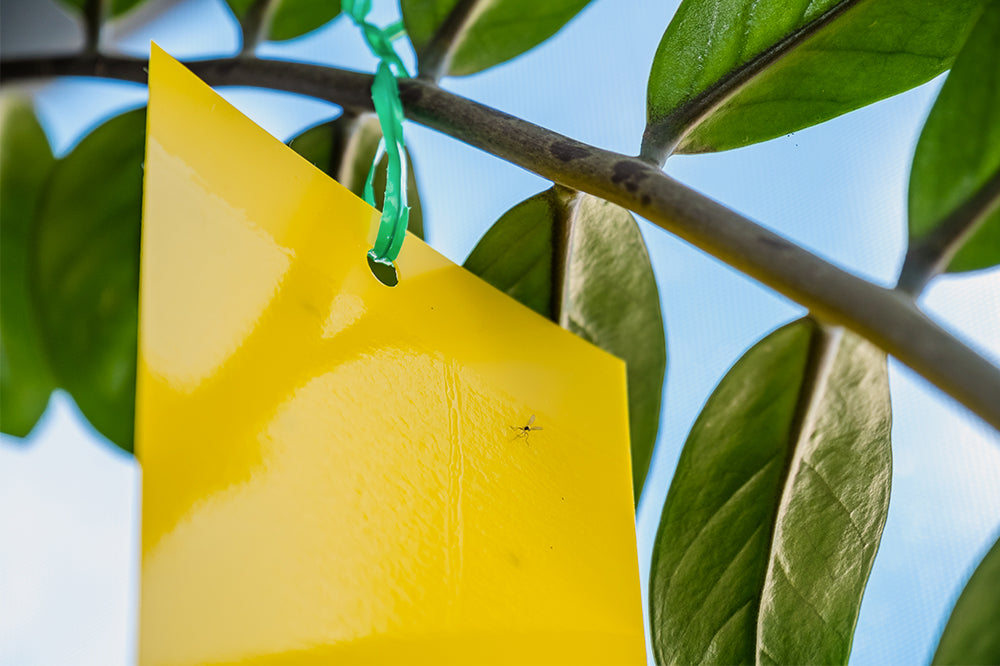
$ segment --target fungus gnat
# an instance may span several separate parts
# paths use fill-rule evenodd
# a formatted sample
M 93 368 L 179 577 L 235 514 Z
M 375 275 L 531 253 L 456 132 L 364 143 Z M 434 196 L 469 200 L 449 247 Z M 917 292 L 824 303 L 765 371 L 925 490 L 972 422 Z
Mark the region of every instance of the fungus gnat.
M 524 426 L 510 426 L 511 429 L 516 431 L 515 439 L 520 438 L 524 438 L 527 442 L 532 431 L 539 431 L 544 429 L 540 426 L 533 426 L 536 417 L 533 413 Z

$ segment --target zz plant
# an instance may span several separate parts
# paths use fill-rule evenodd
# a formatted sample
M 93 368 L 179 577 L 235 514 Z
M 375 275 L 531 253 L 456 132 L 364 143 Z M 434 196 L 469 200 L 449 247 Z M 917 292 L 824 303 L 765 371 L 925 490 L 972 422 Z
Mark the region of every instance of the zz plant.
M 450 93 L 437 85 L 443 77 L 470 75 L 516 57 L 552 36 L 588 5 L 589 0 L 399 0 L 403 21 L 417 57 L 419 76 L 399 83 L 407 117 L 552 180 L 552 187 L 514 206 L 486 233 L 467 259 L 466 267 L 536 311 L 627 361 L 635 500 L 639 500 L 656 439 L 667 353 L 656 282 L 635 213 L 808 308 L 810 314 L 768 335 L 745 354 L 719 383 L 688 436 L 663 509 L 650 568 L 650 623 L 656 663 L 846 663 L 859 608 L 887 516 L 891 480 L 890 399 L 885 355 L 893 355 L 1000 430 L 1000 371 L 921 313 L 916 300 L 936 275 L 992 267 L 1000 263 L 1000 0 L 683 0 L 667 27 L 651 64 L 641 153 L 633 157 L 601 150 Z M 68 390 L 92 424 L 123 449 L 131 450 L 135 368 L 138 250 L 144 111 L 129 112 L 107 121 L 62 159 L 54 159 L 29 101 L 7 97 L 2 117 L 2 285 L 0 391 L 3 432 L 24 437 L 40 417 L 54 388 Z M 857 278 L 665 175 L 661 168 L 672 155 L 723 151 L 771 139 L 820 123 L 916 86 L 950 69 L 915 148 L 909 188 L 909 250 L 894 290 Z M 337 19 L 339 4 L 302 0 L 226 0 L 242 28 L 242 50 L 236 57 L 188 63 L 211 85 L 249 85 L 301 93 L 343 106 L 343 116 L 294 137 L 290 147 L 358 193 L 380 137 L 370 103 L 371 76 L 343 69 L 254 57 L 259 42 L 295 38 Z M 935 663 L 1000 663 L 1000 545 L 995 545 L 967 584 L 933 658 Z M 145 81 L 144 60 L 103 54 L 99 37 L 104 19 L 132 11 L 142 0 L 62 0 L 84 16 L 86 44 L 78 55 L 3 60 L 1 81 L 72 75 Z M 423 233 L 418 201 L 409 228 Z

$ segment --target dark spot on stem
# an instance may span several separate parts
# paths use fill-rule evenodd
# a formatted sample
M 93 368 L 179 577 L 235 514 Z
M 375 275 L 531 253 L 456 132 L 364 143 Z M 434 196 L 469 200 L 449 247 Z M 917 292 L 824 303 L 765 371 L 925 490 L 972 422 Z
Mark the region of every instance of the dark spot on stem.
M 651 198 L 649 194 L 645 194 L 641 196 L 640 202 L 642 206 L 647 206 L 651 203 Z
M 629 180 L 637 183 L 646 177 L 645 168 L 641 165 L 629 160 L 620 160 L 613 166 L 612 182 L 617 184 Z
M 567 162 L 585 157 L 590 153 L 587 149 L 578 145 L 573 142 L 564 140 L 558 140 L 549 145 L 549 151 L 551 155 L 563 162 Z
M 623 185 L 628 192 L 635 194 L 639 188 L 639 183 L 649 175 L 644 165 L 628 160 L 621 160 L 615 163 L 611 177 L 613 183 Z
M 769 237 L 760 237 L 759 240 L 762 244 L 775 249 L 783 251 L 789 249 L 789 245 L 787 242 L 777 239 Z
M 423 96 L 424 92 L 421 86 L 416 84 L 412 84 L 408 85 L 404 83 L 400 85 L 400 98 L 402 102 L 409 104 L 419 103 Z

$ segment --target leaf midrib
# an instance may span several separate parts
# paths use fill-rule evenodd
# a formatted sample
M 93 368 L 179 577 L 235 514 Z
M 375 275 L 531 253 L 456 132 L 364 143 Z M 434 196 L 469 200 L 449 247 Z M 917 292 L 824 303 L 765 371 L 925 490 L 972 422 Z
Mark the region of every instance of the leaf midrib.
M 582 194 L 576 191 L 554 186 L 551 190 L 553 207 L 555 212 L 552 233 L 552 258 L 551 267 L 552 289 L 550 295 L 551 300 L 550 305 L 553 321 L 563 328 L 569 330 L 569 310 L 566 306 L 569 301 L 570 287 L 570 268 L 575 241 L 576 218 L 579 212 Z
M 459 0 L 418 55 L 419 76 L 436 81 L 449 73 L 454 56 L 478 18 L 494 5 L 497 0 Z
M 791 441 L 783 470 L 779 478 L 783 479 L 781 493 L 773 511 L 768 538 L 767 565 L 759 588 L 762 594 L 768 587 L 778 560 L 774 551 L 775 539 L 780 518 L 787 512 L 791 500 L 792 490 L 804 461 L 807 439 L 817 421 L 821 405 L 844 329 L 834 329 L 813 321 L 809 348 L 796 407 L 787 437 Z M 754 610 L 756 632 L 754 662 L 760 664 L 759 653 L 762 641 L 761 605 L 759 597 Z M 797 593 L 801 594 L 786 574 L 790 585 Z
M 655 159 L 661 166 L 681 143 L 685 137 L 712 114 L 752 83 L 772 66 L 792 53 L 807 40 L 851 9 L 870 0 L 844 0 L 808 23 L 791 32 L 776 43 L 762 51 L 745 63 L 732 69 L 714 83 L 679 106 L 662 118 L 646 126 L 640 156 L 646 159 Z

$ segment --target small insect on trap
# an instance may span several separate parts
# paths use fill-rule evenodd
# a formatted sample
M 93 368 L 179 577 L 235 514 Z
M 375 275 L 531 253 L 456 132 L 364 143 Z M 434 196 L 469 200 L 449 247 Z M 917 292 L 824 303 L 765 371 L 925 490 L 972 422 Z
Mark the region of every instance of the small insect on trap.
M 256 664 L 645 664 L 630 468 L 624 364 L 485 284 L 411 236 L 395 262 L 400 282 L 389 288 L 374 277 L 366 255 L 376 239 L 380 214 L 246 118 L 167 54 L 154 47 L 151 61 L 142 246 L 137 445 L 143 472 L 140 661 L 143 665 Z

